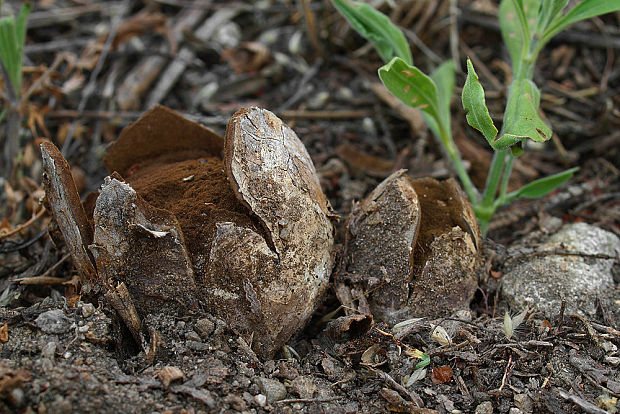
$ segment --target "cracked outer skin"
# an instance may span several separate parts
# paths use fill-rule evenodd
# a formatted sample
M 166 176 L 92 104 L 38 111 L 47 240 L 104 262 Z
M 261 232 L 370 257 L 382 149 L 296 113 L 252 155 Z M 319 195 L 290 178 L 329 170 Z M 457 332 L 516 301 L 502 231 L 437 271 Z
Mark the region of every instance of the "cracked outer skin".
M 105 179 L 93 213 L 95 226 L 93 243 L 89 246 L 104 283 L 113 286 L 123 281 L 126 285 L 137 310 L 141 316 L 163 310 L 182 314 L 197 307 L 198 298 L 191 261 L 187 253 L 180 227 L 174 215 L 165 210 L 155 208 L 143 200 L 130 185 L 122 181 L 116 173 Z
M 220 306 L 234 311 L 240 303 L 249 308 L 251 319 L 239 314 L 231 322 L 243 331 L 253 332 L 259 354 L 270 356 L 304 325 L 318 305 L 327 287 L 333 263 L 331 253 L 333 238 L 327 201 L 321 190 L 314 166 L 304 146 L 295 133 L 271 112 L 257 108 L 248 108 L 236 112 L 229 122 L 226 133 L 224 160 L 226 171 L 237 197 L 257 216 L 270 240 L 258 241 L 257 235 L 220 222 L 216 237 L 223 241 L 213 244 L 211 265 L 213 274 L 224 268 L 229 280 L 211 277 L 207 291 L 219 293 Z M 234 246 L 234 254 L 221 254 L 220 249 L 225 239 Z M 244 239 L 256 240 L 257 243 L 235 242 Z M 230 238 L 226 233 L 242 235 Z M 240 259 L 248 262 L 240 267 Z M 256 329 L 256 323 L 263 328 Z
M 97 273 L 92 258 L 89 253 L 88 246 L 92 241 L 93 231 L 89 223 L 77 190 L 68 164 L 58 149 L 50 142 L 45 141 L 40 145 L 41 149 L 44 171 L 43 180 L 47 201 L 66 242 L 67 246 L 82 277 L 82 282 L 94 282 Z
M 115 173 L 105 179 L 94 210 L 94 230 L 88 222 L 65 160 L 52 144 L 43 147 L 44 163 L 50 183 L 46 185 L 54 215 L 59 222 L 68 217 L 65 227 L 59 223 L 64 237 L 68 239 L 73 257 L 87 268 L 79 268 L 83 276 L 92 275 L 105 292 L 121 282 L 126 284 L 132 301 L 141 316 L 164 311 L 183 315 L 196 309 L 202 303 L 207 311 L 227 321 L 231 327 L 252 340 L 252 348 L 261 358 L 270 358 L 305 324 L 318 305 L 327 287 L 332 267 L 333 230 L 329 217 L 329 207 L 308 153 L 295 133 L 271 112 L 256 107 L 236 112 L 229 123 L 224 144 L 224 166 L 228 180 L 236 196 L 258 220 L 263 231 L 228 221 L 216 221 L 212 243 L 198 256 L 207 258 L 204 263 L 188 252 L 186 240 L 176 216 L 171 212 L 150 204 L 138 194 L 131 184 Z M 175 140 L 179 145 L 179 157 L 196 143 L 196 148 L 216 155 L 222 141 L 217 135 L 165 108 L 156 107 L 123 132 L 105 159 L 107 166 L 129 176 L 132 164 L 175 150 Z M 143 149 L 130 151 L 134 144 Z M 153 136 L 163 137 L 154 141 Z

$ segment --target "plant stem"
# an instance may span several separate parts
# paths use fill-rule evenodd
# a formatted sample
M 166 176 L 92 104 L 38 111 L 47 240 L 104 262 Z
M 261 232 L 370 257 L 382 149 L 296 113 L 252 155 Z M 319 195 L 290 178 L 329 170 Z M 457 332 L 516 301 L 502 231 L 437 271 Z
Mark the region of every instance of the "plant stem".
M 505 166 L 503 173 L 499 199 L 496 202 L 496 207 L 503 205 L 505 200 L 509 179 L 511 174 L 514 161 L 515 157 L 511 154 L 508 154 L 508 161 Z
M 446 152 L 452 163 L 462 184 L 465 191 L 472 203 L 477 203 L 480 198 L 479 192 L 474 185 L 465 168 L 458 148 L 455 144 L 449 128 L 448 128 L 440 122 L 438 122 L 440 137 L 441 142 L 446 150 Z

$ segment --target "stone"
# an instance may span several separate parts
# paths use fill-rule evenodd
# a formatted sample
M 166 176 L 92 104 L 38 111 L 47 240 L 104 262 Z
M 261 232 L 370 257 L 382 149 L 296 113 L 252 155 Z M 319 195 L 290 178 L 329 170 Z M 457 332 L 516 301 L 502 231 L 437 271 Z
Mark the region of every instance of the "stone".
M 475 414 L 492 414 L 493 412 L 493 406 L 492 402 L 488 401 L 485 401 L 481 403 L 475 408 Z
M 67 317 L 62 310 L 58 309 L 47 311 L 42 313 L 36 318 L 35 323 L 39 329 L 46 333 L 57 334 L 65 333 L 69 331 L 71 327 L 72 320 Z
M 502 280 L 502 295 L 513 309 L 535 308 L 548 318 L 556 317 L 561 307 L 562 300 L 566 300 L 565 314 L 575 313 L 592 316 L 596 313 L 596 296 L 605 290 L 613 289 L 614 283 L 612 269 L 614 262 L 620 253 L 620 239 L 614 234 L 585 223 L 564 225 L 559 231 L 549 237 L 542 245 L 538 246 L 537 251 L 545 254 L 526 254 L 521 258 L 507 264 Z M 594 257 L 598 255 L 606 257 Z
M 268 378 L 258 377 L 257 382 L 260 388 L 262 394 L 266 396 L 268 402 L 271 403 L 281 400 L 285 398 L 287 393 L 286 388 L 280 381 L 273 379 Z

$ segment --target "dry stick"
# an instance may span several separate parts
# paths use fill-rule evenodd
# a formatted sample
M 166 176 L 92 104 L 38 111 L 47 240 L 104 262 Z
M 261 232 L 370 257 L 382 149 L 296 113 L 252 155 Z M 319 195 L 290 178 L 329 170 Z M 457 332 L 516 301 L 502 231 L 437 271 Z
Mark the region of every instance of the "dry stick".
M 46 118 L 80 118 L 84 119 L 88 118 L 99 119 L 109 119 L 118 118 L 135 120 L 144 114 L 138 111 L 124 111 L 120 112 L 114 111 L 93 111 L 89 110 L 81 112 L 74 110 L 55 110 L 46 113 Z M 228 121 L 229 117 L 225 116 L 214 116 L 210 117 L 180 112 L 184 117 L 196 122 L 199 122 L 206 125 L 226 125 Z
M 37 276 L 15 279 L 22 285 L 44 285 L 48 286 L 53 285 L 61 285 L 65 283 L 69 279 L 58 277 L 46 276 Z
M 40 211 L 36 213 L 36 215 L 32 217 L 26 222 L 14 229 L 6 233 L 2 234 L 0 234 L 0 240 L 4 239 L 13 235 L 19 232 L 20 232 L 32 224 L 42 216 L 46 210 L 43 206 Z
M 323 398 L 308 398 L 286 399 L 280 400 L 273 402 L 276 404 L 303 403 L 323 403 L 336 401 L 345 398 L 345 396 L 337 396 L 339 397 Z
M 280 111 L 277 115 L 283 118 L 292 119 L 336 119 L 359 118 L 373 116 L 374 112 L 367 110 L 343 110 L 327 111 L 319 110 L 315 111 L 297 110 Z
M 195 53 L 189 47 L 184 47 L 179 52 L 175 58 L 160 77 L 159 81 L 147 98 L 145 105 L 148 109 L 161 102 L 168 94 L 185 70 L 187 66 L 195 57 Z M 242 11 L 245 7 L 239 6 L 229 8 L 221 9 L 216 12 L 203 23 L 195 33 L 195 37 L 203 42 L 207 42 L 221 25 L 229 21 Z
M 40 28 L 50 26 L 56 26 L 63 23 L 75 23 L 75 20 L 86 14 L 99 13 L 103 15 L 114 15 L 119 13 L 122 9 L 126 8 L 125 2 L 115 2 L 107 1 L 105 2 L 95 2 L 87 5 L 63 8 L 55 8 L 44 11 L 36 11 L 31 13 L 28 18 L 28 29 Z
M 604 410 L 589 402 L 574 394 L 570 394 L 563 391 L 559 389 L 559 395 L 563 398 L 572 402 L 577 405 L 581 408 L 586 412 L 592 414 L 608 414 L 608 411 Z
M 164 56 L 150 55 L 143 58 L 125 77 L 118 89 L 116 100 L 121 110 L 132 109 L 137 109 L 140 100 L 143 95 L 157 78 L 166 65 L 167 60 Z M 187 7 L 179 12 L 172 23 L 172 37 L 178 45 L 183 39 L 183 34 L 184 30 L 189 29 L 193 30 L 198 23 L 205 17 L 206 10 Z M 160 49 L 161 54 L 166 52 L 165 46 Z
M 94 40 L 94 37 L 86 37 L 82 38 L 69 38 L 65 39 L 53 40 L 48 42 L 32 44 L 24 46 L 24 54 L 31 54 L 49 52 L 53 52 L 65 50 L 71 50 L 75 48 L 82 47 L 86 46 Z
M 316 23 L 316 19 L 314 14 L 310 7 L 310 0 L 300 0 L 301 6 L 305 19 L 307 27 L 308 35 L 310 42 L 317 56 L 320 56 L 322 53 L 322 49 L 319 40 L 318 32 Z
M 107 38 L 96 65 L 92 72 L 91 71 L 89 82 L 83 90 L 81 99 L 77 109 L 80 114 L 84 110 L 88 100 L 95 90 L 98 76 L 102 69 L 108 54 L 110 51 L 118 29 L 122 20 L 122 18 L 129 9 L 129 0 L 125 0 L 122 6 L 114 16 L 112 20 L 110 32 Z M 78 124 L 78 120 L 74 120 L 72 124 L 62 148 L 62 154 L 65 158 L 69 158 L 69 150 L 76 128 Z
M 501 393 L 506 384 L 506 382 L 510 366 L 512 362 L 512 353 L 511 351 L 509 358 L 509 360 L 506 366 L 504 374 L 502 379 L 500 388 L 498 390 L 498 394 L 502 394 Z
M 450 0 L 449 5 L 449 16 L 450 26 L 449 24 L 450 34 L 449 38 L 450 44 L 450 48 L 453 61 L 457 72 L 462 72 L 461 64 L 460 63 L 459 44 L 458 21 L 457 17 L 460 12 L 458 7 L 457 0 Z
M 393 379 L 389 374 L 385 372 L 363 364 L 361 364 L 376 374 L 381 378 L 389 385 L 404 396 L 408 397 L 415 404 L 419 407 L 422 408 L 424 405 L 423 401 L 419 395 L 413 391 L 407 389 Z
M 421 52 L 429 58 L 429 59 L 438 64 L 442 62 L 442 58 L 432 51 L 416 34 L 416 33 L 409 29 L 403 27 L 399 27 L 405 34 L 407 38 L 413 42 L 415 46 L 419 48 Z
M 609 77 L 613 66 L 614 57 L 614 52 L 612 47 L 608 45 L 606 48 L 607 55 L 606 64 L 600 79 L 600 91 L 603 92 L 607 91 Z M 605 38 L 611 37 L 607 28 L 599 17 L 596 17 L 592 19 L 593 22 Z
M 25 94 L 21 97 L 20 101 L 20 105 L 23 105 L 29 98 L 32 94 L 42 88 L 44 81 L 45 83 L 61 63 L 67 59 L 68 53 L 62 52 L 57 54 L 51 66 L 45 70 L 45 71 L 31 86 Z
M 307 92 L 312 90 L 312 87 L 308 88 L 308 84 L 316 75 L 319 71 L 323 62 L 323 61 L 320 57 L 310 68 L 306 70 L 301 79 L 296 87 L 296 92 L 283 103 L 276 111 L 280 113 L 284 111 L 288 108 L 295 104 L 307 94 Z

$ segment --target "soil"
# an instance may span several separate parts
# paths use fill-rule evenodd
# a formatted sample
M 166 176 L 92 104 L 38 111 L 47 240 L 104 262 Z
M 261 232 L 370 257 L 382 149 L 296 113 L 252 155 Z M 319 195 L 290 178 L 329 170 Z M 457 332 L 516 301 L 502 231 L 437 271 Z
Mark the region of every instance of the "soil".
M 143 320 L 151 348 L 145 352 L 110 307 L 91 293 L 81 291 L 61 239 L 48 237 L 55 227 L 46 214 L 37 214 L 41 194 L 39 139 L 50 138 L 69 160 L 82 196 L 98 188 L 108 173 L 102 162 L 106 146 L 155 102 L 168 106 L 222 134 L 230 115 L 241 107 L 256 105 L 272 110 L 298 133 L 317 168 L 323 189 L 340 220 L 336 230 L 336 266 L 332 278 L 338 278 L 345 245 L 345 223 L 355 201 L 363 199 L 389 173 L 405 167 L 412 178 L 431 177 L 445 179 L 453 175 L 431 133 L 385 102 L 372 88 L 381 59 L 344 22 L 328 2 L 209 2 L 160 1 L 80 2 L 59 0 L 36 2 L 29 23 L 25 53 L 24 90 L 38 82 L 24 110 L 23 151 L 12 176 L 1 177 L 0 268 L 0 413 L 126 412 L 151 413 L 247 412 L 252 413 L 510 412 L 591 413 L 617 412 L 619 395 L 620 297 L 617 261 L 615 288 L 598 296 L 595 317 L 566 314 L 560 308 L 554 318 L 545 318 L 531 309 L 510 338 L 506 333 L 504 315 L 523 311 L 509 308 L 500 295 L 503 266 L 516 255 L 534 253 L 552 218 L 566 223 L 584 221 L 619 235 L 620 70 L 618 64 L 618 15 L 610 15 L 578 24 L 556 38 L 542 53 L 534 77 L 541 90 L 541 107 L 556 136 L 545 145 L 531 147 L 516 161 L 510 188 L 578 164 L 582 168 L 570 182 L 542 199 L 520 200 L 500 210 L 489 226 L 478 290 L 469 308 L 442 319 L 411 320 L 399 329 L 358 315 L 341 319 L 346 313 L 331 290 L 309 323 L 274 359 L 260 360 L 248 345 L 248 339 L 218 318 L 198 309 L 182 317 L 172 312 L 150 315 Z M 511 78 L 494 13 L 495 1 L 458 0 L 454 10 L 446 0 L 384 3 L 382 10 L 415 34 L 414 60 L 426 72 L 452 56 L 463 67 L 465 55 L 473 59 L 486 92 L 491 114 L 500 125 L 507 79 Z M 136 160 L 165 154 L 165 142 L 145 133 L 139 150 L 122 146 L 112 147 L 121 163 L 110 168 L 138 187 L 146 201 L 171 209 L 190 233 L 203 214 L 227 214 L 251 227 L 258 228 L 226 189 L 217 159 L 224 145 L 199 127 L 196 134 L 205 134 L 205 148 L 188 148 L 192 160 L 160 159 L 165 172 Z M 483 140 L 467 125 L 457 97 L 452 104 L 455 136 L 476 184 L 483 184 L 491 154 Z M 201 209 L 188 209 L 179 198 L 188 191 L 200 200 Z M 416 370 L 415 348 L 430 356 L 430 365 Z M 210 167 L 217 173 L 211 182 L 200 179 Z M 444 329 L 450 341 L 438 338 L 437 325 Z M 154 187 L 155 169 L 164 177 Z M 456 85 L 462 85 L 466 77 L 459 71 Z M 183 135 L 170 138 L 183 143 Z

